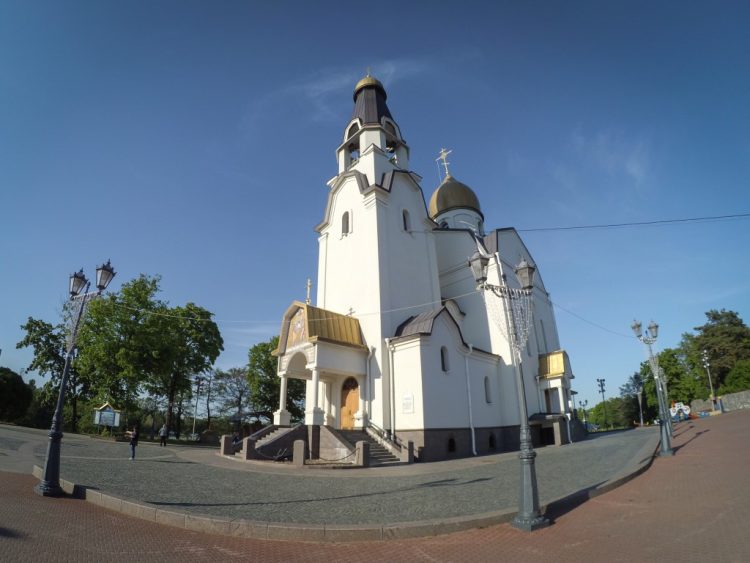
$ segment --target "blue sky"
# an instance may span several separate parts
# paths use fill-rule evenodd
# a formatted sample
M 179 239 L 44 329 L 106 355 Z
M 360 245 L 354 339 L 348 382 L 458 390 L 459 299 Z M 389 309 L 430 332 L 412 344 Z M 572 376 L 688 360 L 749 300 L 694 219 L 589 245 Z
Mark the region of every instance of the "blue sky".
M 142 273 L 162 275 L 163 298 L 177 306 L 192 301 L 214 312 L 226 343 L 218 367 L 243 366 L 250 346 L 275 334 L 289 301 L 304 298 L 306 278 L 317 278 L 317 241 L 313 228 L 322 218 L 329 178 L 336 174 L 335 151 L 352 110 L 352 88 L 368 67 L 386 85 L 389 106 L 411 148 L 411 168 L 422 176 L 426 198 L 439 182 L 435 159 L 442 146 L 452 149 L 451 172 L 478 193 L 488 227 L 539 228 L 749 213 L 750 132 L 750 11 L 744 3 L 640 2 L 401 2 L 390 5 L 349 2 L 4 2 L 0 10 L 0 363 L 18 371 L 29 364 L 31 350 L 14 350 L 27 316 L 57 321 L 70 273 L 82 267 L 92 276 L 96 265 L 110 257 L 118 273 L 112 288 Z M 629 333 L 633 317 L 662 325 L 658 348 L 677 345 L 682 333 L 703 323 L 706 309 L 728 307 L 750 322 L 749 219 L 664 226 L 578 231 L 522 232 L 555 304 L 561 343 L 570 355 L 579 397 L 596 403 L 596 378 L 605 378 L 610 397 L 645 357 L 642 347 Z

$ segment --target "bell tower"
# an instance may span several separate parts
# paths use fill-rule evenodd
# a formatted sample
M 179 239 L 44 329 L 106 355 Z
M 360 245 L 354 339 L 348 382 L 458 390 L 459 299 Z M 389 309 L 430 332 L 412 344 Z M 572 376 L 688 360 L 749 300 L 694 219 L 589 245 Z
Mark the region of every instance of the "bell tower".
M 344 141 L 337 149 L 338 174 L 327 183 L 330 189 L 323 222 L 318 225 L 319 251 L 317 306 L 359 318 L 367 342 L 378 347 L 382 339 L 392 337 L 396 328 L 405 318 L 420 311 L 412 306 L 440 302 L 440 295 L 434 242 L 430 234 L 435 225 L 428 216 L 419 176 L 408 170 L 409 149 L 386 103 L 387 95 L 382 83 L 369 74 L 356 83 L 353 95 L 354 107 L 351 119 L 344 127 Z
M 400 128 L 394 120 L 386 103 L 387 95 L 382 83 L 368 74 L 355 87 L 353 97 L 355 105 L 351 119 L 345 129 L 343 142 L 337 150 L 338 168 L 339 175 L 360 164 L 361 157 L 374 148 L 392 167 L 408 170 L 409 149 L 401 135 Z

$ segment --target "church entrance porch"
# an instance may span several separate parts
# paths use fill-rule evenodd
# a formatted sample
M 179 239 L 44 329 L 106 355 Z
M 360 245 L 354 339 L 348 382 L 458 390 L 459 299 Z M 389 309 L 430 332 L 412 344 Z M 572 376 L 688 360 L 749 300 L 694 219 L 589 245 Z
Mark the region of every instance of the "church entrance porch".
M 313 426 L 327 425 L 337 429 L 346 428 L 362 428 L 366 421 L 364 395 L 361 391 L 361 384 L 366 381 L 366 364 L 368 348 L 363 341 L 358 320 L 352 317 L 315 307 L 307 303 L 294 302 L 285 313 L 282 323 L 279 347 L 275 352 L 278 358 L 278 374 L 281 379 L 279 409 L 274 416 L 274 423 L 281 425 L 290 423 L 286 408 L 286 382 L 288 377 L 306 380 L 305 405 L 305 424 Z

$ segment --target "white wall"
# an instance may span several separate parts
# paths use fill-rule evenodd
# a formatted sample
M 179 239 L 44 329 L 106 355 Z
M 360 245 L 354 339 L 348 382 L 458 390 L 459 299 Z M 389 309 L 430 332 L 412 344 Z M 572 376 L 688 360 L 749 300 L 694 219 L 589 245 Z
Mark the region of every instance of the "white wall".
M 445 428 L 468 427 L 469 423 L 468 408 L 468 400 L 466 390 L 466 375 L 464 357 L 467 349 L 461 344 L 455 325 L 447 318 L 447 314 L 443 313 L 434 320 L 432 335 L 423 338 L 421 353 L 424 403 L 424 416 L 425 428 Z M 441 346 L 446 346 L 448 353 L 448 371 L 443 371 L 441 363 Z
M 393 365 L 395 380 L 395 426 L 397 430 L 424 429 L 423 396 L 423 380 L 420 375 L 422 372 L 420 339 L 416 338 L 405 342 L 394 344 Z

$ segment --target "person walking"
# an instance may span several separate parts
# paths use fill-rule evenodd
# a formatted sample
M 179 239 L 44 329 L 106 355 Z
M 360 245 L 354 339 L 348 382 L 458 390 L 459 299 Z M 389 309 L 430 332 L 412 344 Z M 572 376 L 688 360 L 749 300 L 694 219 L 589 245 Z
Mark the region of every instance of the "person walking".
M 130 436 L 130 441 L 131 455 L 130 459 L 131 461 L 135 459 L 135 449 L 138 444 L 139 433 L 139 429 L 138 425 L 135 425 L 132 430 Z
M 168 434 L 168 429 L 166 423 L 164 423 L 159 431 L 160 441 L 160 446 L 165 447 L 166 447 Z

